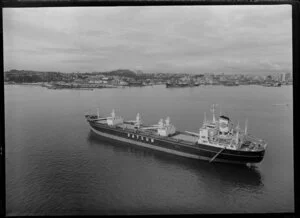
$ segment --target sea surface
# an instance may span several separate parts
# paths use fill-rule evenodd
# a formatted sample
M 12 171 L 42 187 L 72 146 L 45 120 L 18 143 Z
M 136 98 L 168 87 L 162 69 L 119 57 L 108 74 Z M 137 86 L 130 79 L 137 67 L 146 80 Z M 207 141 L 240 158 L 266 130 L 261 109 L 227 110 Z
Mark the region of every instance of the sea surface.
M 5 85 L 6 189 L 7 215 L 78 215 L 153 214 L 266 213 L 294 212 L 293 128 L 293 111 L 292 86 L 275 87 L 249 86 L 228 87 L 220 86 L 210 86 L 187 88 L 167 88 L 163 85 L 143 87 L 85 90 L 50 90 L 39 86 Z M 145 124 L 155 124 L 162 118 L 169 117 L 178 130 L 198 132 L 202 124 L 205 111 L 207 118 L 211 118 L 210 106 L 214 103 L 218 104 L 216 114 L 219 115 L 220 107 L 223 114 L 230 116 L 235 125 L 239 121 L 240 127 L 244 129 L 245 119 L 248 118 L 248 132 L 269 142 L 264 160 L 255 166 L 248 167 L 192 160 L 142 148 L 103 140 L 91 132 L 84 118 L 86 112 L 96 112 L 99 107 L 100 115 L 109 116 L 114 107 L 116 114 L 133 121 L 139 111 Z

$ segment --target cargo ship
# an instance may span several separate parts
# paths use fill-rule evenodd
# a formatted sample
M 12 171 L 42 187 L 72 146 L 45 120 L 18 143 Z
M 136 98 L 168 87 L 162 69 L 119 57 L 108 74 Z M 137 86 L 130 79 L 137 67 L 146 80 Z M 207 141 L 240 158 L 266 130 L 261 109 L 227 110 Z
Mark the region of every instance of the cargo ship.
M 211 162 L 217 162 L 237 164 L 253 164 L 261 162 L 263 160 L 267 144 L 265 141 L 249 134 L 247 130 L 247 121 L 246 119 L 244 131 L 238 125 L 235 128 L 232 121 L 226 115 L 220 115 L 216 120 L 215 111 L 215 105 L 212 105 L 211 111 L 212 113 L 212 120 L 206 120 L 206 113 L 204 113 L 204 119 L 203 124 L 198 133 L 186 131 L 178 131 L 170 121 L 169 116 L 165 120 L 160 119 L 157 125 L 147 125 L 143 124 L 140 114 L 138 113 L 135 120 L 129 120 L 125 121 L 121 116 L 116 116 L 114 109 L 109 117 L 101 117 L 99 114 L 99 109 L 97 109 L 97 114 L 85 114 L 85 118 L 89 125 L 92 132 L 102 137 L 108 138 L 116 142 L 122 142 L 129 144 L 172 154 L 184 157 L 202 160 Z

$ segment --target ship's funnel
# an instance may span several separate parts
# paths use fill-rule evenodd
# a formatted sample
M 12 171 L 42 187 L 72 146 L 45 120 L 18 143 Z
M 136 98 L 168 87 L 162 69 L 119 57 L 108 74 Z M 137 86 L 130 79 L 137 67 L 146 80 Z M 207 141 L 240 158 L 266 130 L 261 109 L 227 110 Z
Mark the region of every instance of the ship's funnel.
M 219 129 L 221 132 L 228 133 L 229 131 L 229 118 L 225 116 L 220 116 L 219 119 Z

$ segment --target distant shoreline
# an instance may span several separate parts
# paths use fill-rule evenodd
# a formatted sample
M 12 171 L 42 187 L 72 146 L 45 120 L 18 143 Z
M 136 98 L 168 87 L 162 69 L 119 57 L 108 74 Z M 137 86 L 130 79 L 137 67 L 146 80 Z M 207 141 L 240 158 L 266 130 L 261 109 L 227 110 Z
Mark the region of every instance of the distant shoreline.
M 44 87 L 48 89 L 60 90 L 64 89 L 75 90 L 89 90 L 93 91 L 94 89 L 98 89 L 117 88 L 123 88 L 140 87 L 140 88 L 144 87 L 160 85 L 165 85 L 163 84 L 157 84 L 141 86 L 136 86 L 124 85 L 120 86 L 110 85 L 98 86 L 96 87 L 92 85 L 91 87 L 88 87 L 89 84 L 84 84 L 84 87 L 78 87 L 81 85 L 76 86 L 76 85 L 72 87 L 56 85 L 51 85 L 47 83 L 16 83 L 4 82 L 4 85 L 13 85 L 32 86 L 37 86 Z M 246 86 L 252 85 L 266 87 L 266 88 L 273 87 L 280 88 L 280 86 L 271 86 L 267 86 L 263 84 L 242 84 L 238 85 L 233 87 Z M 234 86 L 228 86 L 221 84 L 202 84 L 198 86 L 196 86 L 197 87 L 205 87 L 210 86 L 208 87 L 217 86 L 232 87 Z M 166 89 L 173 89 L 188 88 L 188 87 L 169 87 Z M 281 86 L 291 86 L 294 84 L 283 84 Z M 194 85 L 193 87 L 189 87 L 192 88 L 196 88 L 195 87 Z

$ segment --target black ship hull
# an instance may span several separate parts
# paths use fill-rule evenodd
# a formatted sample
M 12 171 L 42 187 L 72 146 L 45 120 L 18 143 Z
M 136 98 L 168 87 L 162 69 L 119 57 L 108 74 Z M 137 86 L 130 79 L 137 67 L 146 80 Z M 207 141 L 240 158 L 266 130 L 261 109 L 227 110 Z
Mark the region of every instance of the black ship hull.
M 164 152 L 188 158 L 217 162 L 223 162 L 236 164 L 240 164 L 257 163 L 261 162 L 264 156 L 265 150 L 257 151 L 245 151 L 225 149 L 218 147 L 195 143 L 196 144 L 190 144 L 183 141 L 154 135 L 150 135 L 143 132 L 137 130 L 123 129 L 120 127 L 111 127 L 107 125 L 94 122 L 95 121 L 88 121 L 93 132 L 98 135 L 105 138 L 124 143 Z

